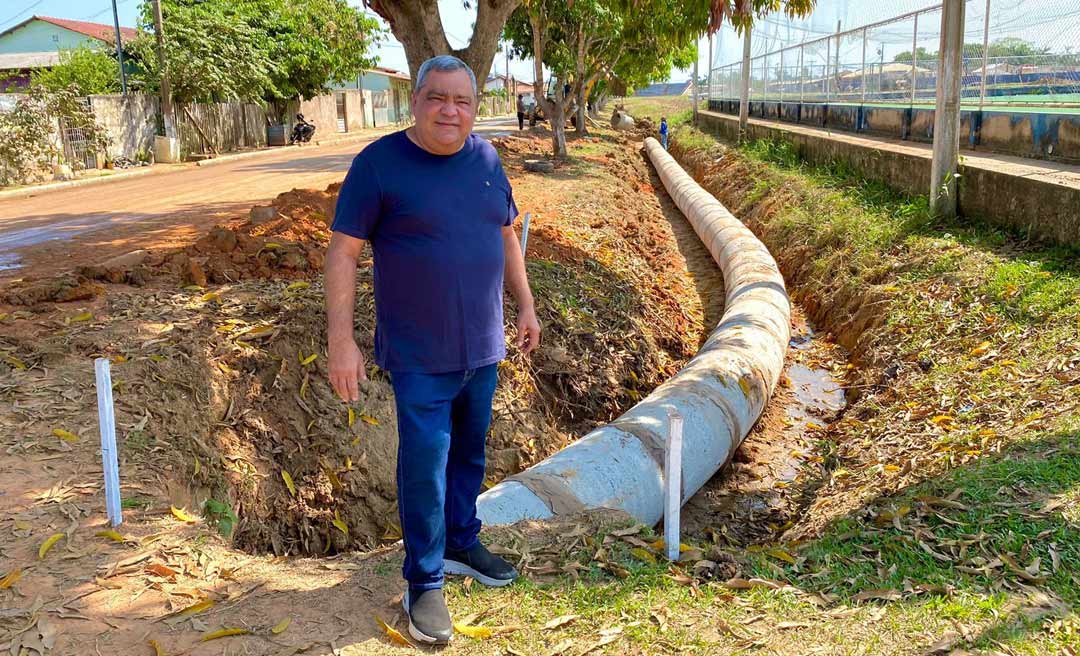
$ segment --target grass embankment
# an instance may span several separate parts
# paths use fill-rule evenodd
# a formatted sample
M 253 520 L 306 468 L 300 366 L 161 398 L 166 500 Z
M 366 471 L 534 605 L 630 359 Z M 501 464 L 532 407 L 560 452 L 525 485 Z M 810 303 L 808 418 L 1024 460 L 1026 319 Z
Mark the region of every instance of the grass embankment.
M 923 198 L 905 198 L 842 169 L 807 168 L 784 144 L 758 143 L 731 150 L 687 126 L 677 133 L 672 150 L 697 177 L 766 242 L 780 263 L 794 297 L 853 354 L 850 388 L 853 402 L 843 419 L 821 430 L 819 455 L 798 477 L 804 510 L 779 529 L 771 542 L 733 551 L 743 570 L 733 585 L 688 580 L 617 538 L 603 550 L 601 537 L 577 550 L 555 549 L 539 558 L 547 567 L 580 570 L 580 581 L 529 582 L 498 593 L 451 585 L 452 606 L 459 615 L 495 608 L 487 623 L 526 625 L 507 640 L 519 653 L 548 653 L 570 638 L 578 652 L 622 628 L 611 653 L 725 653 L 758 647 L 765 653 L 946 653 L 960 649 L 1019 654 L 1076 653 L 1080 650 L 1080 574 L 1080 379 L 1080 261 L 1072 250 L 1027 243 L 984 223 L 935 220 Z M 580 616 L 565 629 L 541 629 L 547 619 L 569 614 Z M 484 646 L 460 644 L 461 653 L 480 653 Z M 617 562 L 615 579 L 605 560 Z

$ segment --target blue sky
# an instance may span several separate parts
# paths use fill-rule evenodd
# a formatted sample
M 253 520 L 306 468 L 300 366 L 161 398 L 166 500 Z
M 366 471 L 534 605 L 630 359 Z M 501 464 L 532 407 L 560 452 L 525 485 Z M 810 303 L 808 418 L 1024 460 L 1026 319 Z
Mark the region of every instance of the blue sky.
M 0 0 L 0 32 L 35 14 L 105 23 L 112 23 L 112 11 L 111 0 Z M 454 47 L 464 46 L 471 34 L 475 11 L 464 10 L 461 0 L 439 0 L 440 11 L 449 40 Z M 401 70 L 407 70 L 407 63 L 402 46 L 391 37 L 376 50 L 381 65 Z M 134 26 L 140 0 L 116 0 L 121 26 Z M 530 82 L 534 77 L 532 60 L 517 60 L 510 63 L 511 75 Z M 492 68 L 502 74 L 506 68 L 506 58 L 502 56 L 496 58 Z M 683 80 L 689 78 L 689 71 L 672 70 L 672 80 Z M 703 71 L 707 58 L 707 48 L 703 39 L 700 64 Z M 360 0 L 349 0 L 350 4 L 362 6 Z

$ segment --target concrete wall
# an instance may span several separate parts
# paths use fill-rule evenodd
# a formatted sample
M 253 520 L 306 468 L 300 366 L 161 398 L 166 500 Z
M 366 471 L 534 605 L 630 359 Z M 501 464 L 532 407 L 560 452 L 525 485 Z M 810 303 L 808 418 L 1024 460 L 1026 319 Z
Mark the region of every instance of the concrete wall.
M 347 90 L 342 92 L 345 94 L 346 117 L 346 123 L 347 131 L 351 132 L 360 130 L 364 128 L 364 98 L 362 92 L 358 90 Z
M 961 165 L 959 206 L 962 214 L 983 219 L 1046 240 L 1066 244 L 1080 245 L 1080 189 L 1044 180 L 981 167 Z M 850 142 L 839 135 L 835 138 L 829 136 L 796 132 L 781 127 L 750 122 L 748 129 L 750 139 L 784 140 L 795 145 L 801 157 L 810 163 L 821 165 L 843 162 L 868 179 L 879 181 L 907 194 L 924 196 L 929 192 L 931 161 L 929 155 L 901 152 Z M 727 141 L 736 141 L 738 134 L 738 118 L 699 112 L 699 127 Z
M 961 111 L 961 141 L 964 148 L 1080 164 L 1080 115 L 1013 111 L 1004 109 L 966 110 Z M 814 103 L 787 103 L 751 101 L 750 116 L 855 132 L 862 132 L 925 143 L 933 143 L 934 112 L 932 108 L 900 108 L 869 105 Z M 709 100 L 709 110 L 734 115 L 738 115 L 738 102 L 727 99 Z
M 136 160 L 140 151 L 147 152 L 152 151 L 156 127 L 157 116 L 160 110 L 158 97 L 144 94 L 130 94 L 126 96 L 112 95 L 90 97 L 91 107 L 96 120 L 107 130 L 111 141 L 108 153 L 113 158 L 121 156 Z
M 316 128 L 316 136 L 326 136 L 337 132 L 336 94 L 332 93 L 305 100 L 300 102 L 298 111 L 304 115 L 306 120 L 315 124 Z M 291 111 L 289 115 L 290 130 L 296 111 Z
M 101 46 L 100 42 L 89 37 L 43 21 L 35 20 L 0 38 L 0 53 L 38 52 L 55 51 L 62 49 L 71 49 L 82 45 Z

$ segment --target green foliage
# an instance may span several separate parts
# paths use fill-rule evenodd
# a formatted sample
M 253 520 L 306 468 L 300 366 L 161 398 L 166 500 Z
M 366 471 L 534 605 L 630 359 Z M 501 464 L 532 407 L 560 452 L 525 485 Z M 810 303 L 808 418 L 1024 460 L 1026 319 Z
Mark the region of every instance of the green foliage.
M 226 538 L 230 537 L 238 519 L 232 507 L 226 503 L 210 498 L 204 503 L 203 512 L 209 523 L 216 526 L 220 534 Z
M 95 120 L 91 111 L 79 98 L 79 94 L 74 86 L 51 90 L 42 85 L 32 85 L 26 94 L 21 96 L 12 111 L 0 114 L 0 185 L 20 184 L 39 176 L 54 164 L 62 161 L 62 152 L 59 148 L 55 132 L 55 122 L 58 118 L 64 126 L 82 130 L 92 152 L 104 150 L 109 144 L 107 133 Z
M 249 0 L 239 3 L 222 0 L 162 0 L 166 58 L 174 98 L 179 101 L 282 100 L 320 95 L 334 81 L 351 79 L 375 62 L 367 53 L 380 36 L 377 23 L 343 0 L 311 0 L 303 4 L 290 0 Z M 140 22 L 144 30 L 131 48 L 146 69 L 148 88 L 158 88 L 160 76 L 156 55 L 151 7 L 144 3 Z
M 116 93 L 120 91 L 119 68 L 115 57 L 104 50 L 85 46 L 60 51 L 60 63 L 54 67 L 33 72 L 31 79 L 32 84 L 42 86 L 52 91 L 74 88 L 76 94 L 81 96 Z

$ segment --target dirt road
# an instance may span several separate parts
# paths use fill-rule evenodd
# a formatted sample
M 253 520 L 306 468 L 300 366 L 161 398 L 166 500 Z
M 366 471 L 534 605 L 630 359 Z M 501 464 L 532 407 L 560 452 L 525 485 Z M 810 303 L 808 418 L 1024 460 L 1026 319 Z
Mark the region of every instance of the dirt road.
M 97 185 L 54 190 L 28 197 L 0 200 L 0 280 L 32 275 L 43 276 L 139 248 L 166 247 L 190 242 L 214 225 L 247 212 L 252 205 L 273 199 L 277 194 L 295 188 L 323 188 L 343 177 L 354 155 L 371 141 L 353 141 L 334 145 L 284 149 L 280 152 L 203 167 L 190 167 L 164 173 L 139 176 Z M 478 133 L 491 137 L 505 133 L 514 120 L 497 119 L 476 124 Z

